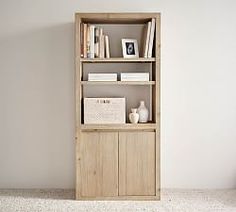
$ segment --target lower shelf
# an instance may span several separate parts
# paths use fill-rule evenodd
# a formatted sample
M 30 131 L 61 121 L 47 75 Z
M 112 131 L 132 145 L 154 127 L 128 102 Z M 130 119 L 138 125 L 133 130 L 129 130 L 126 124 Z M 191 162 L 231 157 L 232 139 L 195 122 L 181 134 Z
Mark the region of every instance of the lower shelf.
M 81 130 L 155 130 L 157 126 L 156 123 L 152 123 L 138 124 L 132 124 L 126 123 L 128 124 L 82 124 L 81 126 Z

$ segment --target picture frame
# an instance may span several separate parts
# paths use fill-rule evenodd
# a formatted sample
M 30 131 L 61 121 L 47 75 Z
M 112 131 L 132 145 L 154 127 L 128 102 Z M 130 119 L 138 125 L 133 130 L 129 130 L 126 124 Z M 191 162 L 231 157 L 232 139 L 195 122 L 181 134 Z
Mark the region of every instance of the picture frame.
M 122 47 L 123 57 L 126 58 L 138 58 L 139 56 L 138 43 L 136 39 L 122 39 Z

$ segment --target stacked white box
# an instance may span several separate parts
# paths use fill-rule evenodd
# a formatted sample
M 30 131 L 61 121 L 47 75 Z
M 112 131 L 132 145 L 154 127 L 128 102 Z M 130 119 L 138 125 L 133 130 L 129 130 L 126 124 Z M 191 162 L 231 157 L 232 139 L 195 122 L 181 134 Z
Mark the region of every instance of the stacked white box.
M 121 73 L 121 81 L 149 81 L 149 73 Z
M 117 73 L 89 73 L 88 76 L 88 81 L 117 81 Z
M 125 116 L 126 112 L 125 108 L 125 98 L 84 98 L 84 124 L 124 124 L 126 119 Z

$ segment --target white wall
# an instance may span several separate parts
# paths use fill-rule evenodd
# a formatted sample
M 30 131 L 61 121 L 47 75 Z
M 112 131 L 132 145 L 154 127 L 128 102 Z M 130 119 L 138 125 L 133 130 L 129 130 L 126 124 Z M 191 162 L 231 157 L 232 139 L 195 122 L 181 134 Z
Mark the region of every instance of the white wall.
M 162 100 L 162 139 L 161 144 L 162 186 L 170 188 L 236 188 L 236 180 L 236 61 L 235 57 L 236 47 L 236 1 L 232 0 L 171 0 L 129 1 L 125 0 L 115 1 L 50 0 L 33 1 L 29 0 L 0 0 L 0 188 L 73 188 L 75 180 L 74 127 L 74 54 L 73 20 L 75 11 L 93 11 L 97 12 L 114 11 L 120 12 L 139 11 L 160 11 L 162 15 L 162 82 L 161 88 Z

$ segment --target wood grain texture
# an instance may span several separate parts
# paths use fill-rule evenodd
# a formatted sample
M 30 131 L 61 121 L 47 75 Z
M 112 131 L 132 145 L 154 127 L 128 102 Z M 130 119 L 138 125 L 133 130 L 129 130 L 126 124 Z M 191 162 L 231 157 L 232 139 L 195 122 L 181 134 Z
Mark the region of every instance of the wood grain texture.
M 150 196 L 145 196 L 139 195 L 141 196 L 122 196 L 106 197 L 81 197 L 77 200 L 94 200 L 98 201 L 102 200 L 109 201 L 121 201 L 125 200 L 136 201 L 151 201 L 160 200 L 160 197 L 156 196 L 157 195 L 153 196 L 149 195 Z
M 155 94 L 155 107 L 154 105 L 155 111 L 155 119 L 157 124 L 156 133 L 156 194 L 159 199 L 160 197 L 160 103 L 161 87 L 160 80 L 161 76 L 160 75 L 160 61 L 161 53 L 160 46 L 161 48 L 160 41 L 161 37 L 160 39 L 161 31 L 160 33 L 161 27 L 161 17 L 159 13 L 156 17 L 156 24 L 155 43 L 155 53 L 156 61 L 155 65 L 156 81 L 160 82 L 154 86 L 156 87 Z
M 76 15 L 75 30 L 75 52 L 76 58 L 78 58 L 79 59 L 75 61 L 75 84 L 78 85 L 80 84 L 81 78 L 81 72 L 80 55 L 80 29 L 81 21 L 79 17 L 77 16 Z M 76 100 L 76 125 L 77 127 L 80 125 L 81 121 L 81 106 L 80 102 L 81 96 L 82 98 L 80 86 L 76 86 L 76 90 L 75 94 Z
M 75 13 L 75 78 L 76 92 L 75 91 L 76 100 L 76 199 L 81 200 L 156 200 L 160 199 L 160 46 L 160 13 Z M 85 89 L 94 87 L 88 87 L 94 85 L 112 85 L 126 86 L 126 89 L 130 89 L 137 85 L 149 86 L 152 110 L 152 122 L 144 124 L 136 124 L 100 125 L 87 125 L 83 124 L 82 101 L 84 95 L 86 96 Z M 115 58 L 96 59 L 81 58 L 80 49 L 80 26 L 82 22 L 93 24 L 105 24 L 111 32 L 115 32 L 117 24 L 126 25 L 123 29 L 130 32 L 130 26 L 138 24 L 144 25 L 154 17 L 156 20 L 156 28 L 154 44 L 154 54 L 152 58 L 139 58 L 129 59 L 123 58 L 118 54 L 114 54 Z M 81 81 L 84 73 L 84 69 L 86 65 L 99 65 L 99 63 L 118 65 L 124 63 L 140 66 L 145 65 L 150 65 L 152 78 L 150 82 L 87 82 Z M 115 43 L 111 48 L 117 48 Z
M 80 86 L 78 86 L 80 83 L 81 77 L 80 72 L 80 30 L 81 18 L 80 20 L 79 16 L 75 15 L 75 54 L 76 58 L 79 58 L 78 60 L 75 60 L 75 102 L 76 126 L 75 138 L 76 144 L 76 163 L 77 165 L 78 151 L 78 142 L 80 137 L 80 133 L 81 115 L 81 106 L 80 102 L 81 96 L 81 91 Z M 81 183 L 81 178 L 79 178 L 79 174 L 80 173 L 76 174 L 76 190 L 80 187 Z M 77 191 L 76 193 L 76 199 L 78 199 L 79 198 L 78 193 Z
M 154 123 L 136 124 L 127 123 L 125 124 L 82 124 L 81 126 L 81 130 L 85 131 L 86 130 L 111 130 L 115 131 L 120 130 L 155 130 L 156 128 L 156 124 Z
M 96 23 L 116 23 L 118 24 L 123 23 L 127 24 L 140 23 L 145 23 L 151 20 L 152 17 L 154 17 L 160 13 L 76 13 L 76 17 L 77 16 L 81 18 L 83 22 Z
M 136 195 L 155 195 L 156 191 L 155 186 L 156 177 L 155 170 L 155 151 L 156 153 L 155 144 L 155 132 L 120 132 L 119 135 L 119 195 L 123 196 Z
M 146 63 L 155 62 L 156 58 L 116 58 L 112 57 L 114 58 L 92 58 L 94 59 L 86 58 L 81 58 L 81 60 L 80 61 L 84 63 L 126 63 L 130 62 L 141 63 Z
M 87 132 L 85 133 L 81 133 L 81 139 L 79 143 L 79 150 L 78 166 L 79 176 L 78 176 L 81 180 L 80 188 L 78 196 L 85 197 L 107 197 L 118 196 L 118 132 Z
M 93 86 L 100 85 L 155 85 L 155 81 L 82 81 L 81 84 L 84 85 L 95 85 Z

